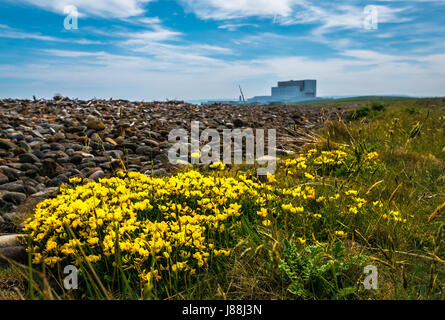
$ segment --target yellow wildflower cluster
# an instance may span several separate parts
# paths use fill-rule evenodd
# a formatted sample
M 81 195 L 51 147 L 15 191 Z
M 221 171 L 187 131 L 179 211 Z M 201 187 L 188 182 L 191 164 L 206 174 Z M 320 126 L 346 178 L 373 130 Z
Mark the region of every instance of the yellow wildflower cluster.
M 346 234 L 345 232 L 340 230 L 341 231 L 335 231 L 335 235 L 341 238 L 345 237 L 347 236 L 347 232 Z
M 365 154 L 365 158 L 364 156 L 365 161 L 370 162 L 377 162 L 379 158 L 379 156 L 377 152 L 372 152 Z
M 314 149 L 310 150 L 304 154 L 300 154 L 296 159 L 285 159 L 283 162 L 287 175 L 300 175 L 310 180 L 314 180 L 317 175 L 317 169 L 321 167 L 326 168 L 332 168 L 352 163 L 356 156 L 355 154 L 343 146 L 339 146 L 338 149 L 326 151 Z M 365 167 L 369 166 L 378 162 L 379 156 L 377 152 L 364 152 L 363 157 Z M 312 172 L 308 172 L 309 169 L 315 170 Z
M 314 159 L 314 163 L 320 165 L 340 165 L 345 163 L 345 159 L 347 158 L 348 154 L 342 150 L 334 150 L 330 151 L 322 151 L 321 154 Z
M 209 165 L 210 168 L 220 170 L 222 171 L 223 170 L 226 168 L 226 165 L 223 163 L 219 161 L 217 162 L 212 163 L 214 164 Z
M 44 263 L 52 268 L 60 263 L 80 265 L 79 257 L 84 256 L 87 261 L 102 266 L 116 266 L 116 256 L 120 259 L 120 267 L 138 276 L 143 282 L 170 281 L 172 273 L 194 274 L 208 267 L 213 262 L 230 255 L 234 244 L 234 231 L 242 225 L 240 221 L 258 222 L 254 228 L 278 227 L 284 223 L 303 231 L 298 239 L 302 246 L 315 230 L 320 230 L 338 220 L 347 219 L 359 219 L 367 212 L 374 212 L 387 221 L 405 222 L 395 210 L 381 216 L 383 204 L 379 201 L 368 205 L 367 200 L 360 197 L 358 191 L 339 188 L 329 188 L 314 181 L 325 173 L 324 165 L 335 166 L 344 163 L 352 154 L 343 149 L 328 151 L 310 150 L 294 159 L 286 159 L 275 174 L 268 174 L 266 179 L 249 178 L 245 175 L 230 171 L 218 172 L 211 170 L 205 175 L 192 169 L 170 177 L 151 177 L 135 172 L 120 172 L 114 177 L 94 182 L 78 178 L 70 179 L 70 185 L 62 185 L 58 197 L 45 200 L 37 205 L 34 217 L 26 221 L 24 229 L 31 241 L 29 249 L 35 264 Z M 331 225 L 330 230 L 336 238 L 345 238 L 348 234 L 338 228 Z M 294 179 L 282 179 L 283 175 L 297 175 L 304 183 L 296 185 Z M 226 168 L 222 162 L 215 162 L 208 167 L 221 171 Z M 377 161 L 377 153 L 368 153 L 365 161 Z
M 403 219 L 401 216 L 399 211 L 396 211 L 390 210 L 388 214 L 383 214 L 382 217 L 384 220 L 397 222 L 406 223 L 406 219 Z
M 137 270 L 140 277 L 144 281 L 162 278 L 163 270 L 196 272 L 196 268 L 206 267 L 212 255 L 228 255 L 230 251 L 220 247 L 228 243 L 218 243 L 217 239 L 228 238 L 217 234 L 226 233 L 234 225 L 232 221 L 241 215 L 242 207 L 236 202 L 243 197 L 257 197 L 260 185 L 242 176 L 238 179 L 204 176 L 200 173 L 192 170 L 172 177 L 154 178 L 139 173 L 129 172 L 120 172 L 117 177 L 102 179 L 98 182 L 90 182 L 71 188 L 66 185 L 62 187 L 60 195 L 53 199 L 48 199 L 38 204 L 34 218 L 26 220 L 25 229 L 32 240 L 33 263 L 45 263 L 51 267 L 63 260 L 75 264 L 81 247 L 90 263 L 102 262 L 115 254 L 118 247 L 124 268 Z M 74 179 L 70 182 L 76 184 L 83 181 Z

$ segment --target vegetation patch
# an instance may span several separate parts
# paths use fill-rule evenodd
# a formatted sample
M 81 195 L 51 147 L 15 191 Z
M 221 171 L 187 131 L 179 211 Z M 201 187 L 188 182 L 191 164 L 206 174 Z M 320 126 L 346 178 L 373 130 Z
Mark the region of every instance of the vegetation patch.
M 30 265 L 24 270 L 27 286 L 21 295 L 32 298 L 104 299 L 445 299 L 444 195 L 445 191 L 445 165 L 444 104 L 439 101 L 434 105 L 404 100 L 362 110 L 380 113 L 369 121 L 326 121 L 315 134 L 312 143 L 305 146 L 299 154 L 280 159 L 275 174 L 257 178 L 255 168 L 251 166 L 226 166 L 220 163 L 184 169 L 169 177 L 151 177 L 138 173 L 122 170 L 114 177 L 93 182 L 76 178 L 63 186 L 57 196 L 39 203 L 32 218 L 26 221 L 25 228 L 29 241 Z M 63 286 L 63 268 L 70 264 L 77 267 L 79 274 L 79 290 L 65 290 Z M 378 290 L 367 290 L 363 287 L 364 267 L 371 264 L 377 267 L 379 280 Z M 415 113 L 406 112 L 407 108 L 413 108 Z

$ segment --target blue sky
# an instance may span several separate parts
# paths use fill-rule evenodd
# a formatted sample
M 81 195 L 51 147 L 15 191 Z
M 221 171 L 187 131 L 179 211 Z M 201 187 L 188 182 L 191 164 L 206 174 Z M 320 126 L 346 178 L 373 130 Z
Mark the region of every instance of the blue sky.
M 0 0 L 0 97 L 30 98 L 34 95 L 49 98 L 56 93 L 75 98 L 120 98 L 136 100 L 193 99 L 212 99 L 238 97 L 240 84 L 247 97 L 270 94 L 270 87 L 280 80 L 318 79 L 318 96 L 385 94 L 404 94 L 416 96 L 445 96 L 445 0 L 427 1 L 382 1 L 246 0 Z M 63 27 L 66 19 L 65 6 L 76 6 L 78 13 L 78 30 L 68 30 Z M 371 5 L 377 10 L 377 29 L 371 29 L 368 11 L 364 8 Z

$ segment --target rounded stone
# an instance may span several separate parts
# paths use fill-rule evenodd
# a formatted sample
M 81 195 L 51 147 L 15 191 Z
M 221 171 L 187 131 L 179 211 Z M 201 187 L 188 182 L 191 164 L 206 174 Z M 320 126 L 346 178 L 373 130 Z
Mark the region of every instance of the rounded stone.
M 3 200 L 6 202 L 8 202 L 18 205 L 22 203 L 26 200 L 26 195 L 22 193 L 16 192 L 7 192 L 2 196 L 2 200 Z
M 89 179 L 96 181 L 98 181 L 100 179 L 105 177 L 105 173 L 101 170 L 99 170 L 95 172 L 89 176 Z
M 20 154 L 19 157 L 20 161 L 24 163 L 34 163 L 39 162 L 39 158 L 35 155 L 31 153 L 23 153 L 25 154 Z

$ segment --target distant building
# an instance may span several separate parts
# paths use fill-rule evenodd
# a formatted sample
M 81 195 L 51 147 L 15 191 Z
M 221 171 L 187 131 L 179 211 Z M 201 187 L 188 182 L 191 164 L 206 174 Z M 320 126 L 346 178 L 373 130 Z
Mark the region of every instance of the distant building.
M 284 81 L 278 82 L 277 86 L 271 88 L 271 96 L 256 96 L 247 100 L 247 103 L 253 103 L 266 104 L 275 102 L 276 103 L 283 103 L 292 102 L 316 98 L 316 80 L 300 80 L 296 81 L 292 80 L 290 81 Z

